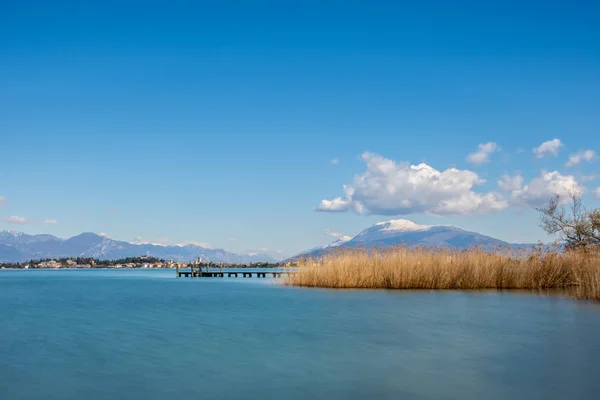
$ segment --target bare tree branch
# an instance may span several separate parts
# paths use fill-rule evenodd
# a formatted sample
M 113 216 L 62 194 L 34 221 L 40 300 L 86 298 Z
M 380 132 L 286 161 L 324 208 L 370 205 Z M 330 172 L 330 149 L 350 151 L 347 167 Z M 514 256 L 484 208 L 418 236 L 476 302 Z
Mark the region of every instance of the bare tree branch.
M 540 212 L 541 227 L 550 235 L 559 235 L 562 240 L 566 243 L 567 247 L 573 248 L 596 244 L 600 244 L 600 208 L 589 212 L 585 208 L 578 193 L 570 192 L 571 203 L 568 211 L 563 204 L 559 196 L 554 196 L 545 207 L 536 209 Z

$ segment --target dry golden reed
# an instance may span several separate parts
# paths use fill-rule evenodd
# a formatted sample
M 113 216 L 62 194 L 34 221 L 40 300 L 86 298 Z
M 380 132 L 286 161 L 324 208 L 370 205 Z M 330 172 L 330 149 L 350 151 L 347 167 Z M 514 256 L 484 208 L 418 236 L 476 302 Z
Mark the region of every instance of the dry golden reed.
M 563 252 L 534 247 L 518 253 L 507 250 L 488 251 L 475 248 L 464 250 L 444 250 L 440 249 L 395 247 L 395 248 L 366 250 L 362 249 L 340 251 L 328 254 L 318 260 L 305 259 L 299 262 L 298 272 L 289 276 L 286 283 L 290 285 L 313 287 L 340 288 L 428 289 L 449 289 L 464 290 L 487 289 L 541 289 L 572 288 L 577 298 L 600 300 L 600 253 L 588 252 Z

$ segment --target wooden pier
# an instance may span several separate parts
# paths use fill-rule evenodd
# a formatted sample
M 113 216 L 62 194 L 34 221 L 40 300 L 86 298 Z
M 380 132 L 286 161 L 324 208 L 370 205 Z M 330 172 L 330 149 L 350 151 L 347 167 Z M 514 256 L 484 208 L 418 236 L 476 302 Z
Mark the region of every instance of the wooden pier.
M 177 267 L 176 272 L 176 277 L 179 278 L 183 277 L 190 278 L 223 278 L 226 276 L 229 278 L 235 277 L 250 278 L 256 277 L 257 278 L 265 278 L 269 277 L 276 278 L 280 278 L 284 275 L 295 273 L 291 271 L 233 271 L 229 272 L 213 271 L 208 272 L 195 270 L 193 269 L 180 271 Z

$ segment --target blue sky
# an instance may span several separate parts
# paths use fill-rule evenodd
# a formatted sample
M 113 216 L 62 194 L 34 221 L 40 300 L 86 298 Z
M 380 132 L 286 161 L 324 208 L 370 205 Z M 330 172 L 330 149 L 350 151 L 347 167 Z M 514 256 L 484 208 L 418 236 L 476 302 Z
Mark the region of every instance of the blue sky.
M 0 5 L 0 229 L 51 233 L 65 237 L 85 231 L 103 232 L 116 239 L 170 243 L 199 242 L 240 252 L 265 248 L 286 255 L 334 240 L 325 231 L 352 235 L 378 221 L 403 217 L 424 224 L 452 224 L 514 242 L 546 241 L 533 208 L 552 193 L 581 186 L 588 207 L 600 206 L 593 191 L 600 186 L 600 164 L 596 155 L 600 150 L 600 29 L 597 23 L 600 6 L 593 1 L 538 1 L 388 2 L 277 2 L 124 2 L 4 1 Z M 539 153 L 532 151 L 548 141 Z

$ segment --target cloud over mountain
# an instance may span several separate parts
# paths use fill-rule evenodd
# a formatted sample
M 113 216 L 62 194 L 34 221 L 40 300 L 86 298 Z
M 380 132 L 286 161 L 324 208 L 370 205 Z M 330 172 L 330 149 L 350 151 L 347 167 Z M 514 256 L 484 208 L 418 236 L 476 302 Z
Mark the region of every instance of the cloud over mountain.
M 345 234 L 335 231 L 334 231 L 330 229 L 325 229 L 324 231 L 325 235 L 332 237 L 338 238 L 346 235 L 343 235 Z
M 343 186 L 345 196 L 322 200 L 316 207 L 315 211 L 334 212 L 343 212 L 352 210 L 358 213 L 386 215 L 400 215 L 418 212 L 439 215 L 464 215 L 481 214 L 506 208 L 508 204 L 501 194 L 495 192 L 479 193 L 473 189 L 486 181 L 473 171 L 450 168 L 440 171 L 424 163 L 412 165 L 406 162 L 399 163 L 370 152 L 364 152 L 362 158 L 366 165 L 366 171 L 355 177 L 352 183 Z

